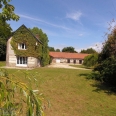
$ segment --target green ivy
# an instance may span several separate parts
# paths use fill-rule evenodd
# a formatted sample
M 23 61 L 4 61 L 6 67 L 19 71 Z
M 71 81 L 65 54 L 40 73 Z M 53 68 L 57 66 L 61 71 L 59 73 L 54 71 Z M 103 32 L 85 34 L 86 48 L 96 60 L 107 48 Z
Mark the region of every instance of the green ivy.
M 11 41 L 11 45 L 13 49 L 15 54 L 18 56 L 32 57 L 39 58 L 41 57 L 41 52 L 42 46 L 40 42 L 36 40 L 36 39 L 33 35 L 25 26 L 22 26 L 17 30 L 16 31 L 13 35 Z M 26 45 L 26 50 L 18 49 L 18 44 L 20 43 L 25 43 Z

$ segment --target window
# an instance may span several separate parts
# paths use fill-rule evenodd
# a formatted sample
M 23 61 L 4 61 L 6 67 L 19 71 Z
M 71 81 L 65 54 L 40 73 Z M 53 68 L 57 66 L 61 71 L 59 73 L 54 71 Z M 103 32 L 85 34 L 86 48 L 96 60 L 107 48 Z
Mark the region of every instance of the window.
M 17 57 L 17 65 L 23 66 L 22 65 L 26 66 L 27 64 L 27 57 Z
M 25 51 L 26 47 L 26 44 L 24 43 L 19 43 L 18 45 L 18 49 L 24 49 Z

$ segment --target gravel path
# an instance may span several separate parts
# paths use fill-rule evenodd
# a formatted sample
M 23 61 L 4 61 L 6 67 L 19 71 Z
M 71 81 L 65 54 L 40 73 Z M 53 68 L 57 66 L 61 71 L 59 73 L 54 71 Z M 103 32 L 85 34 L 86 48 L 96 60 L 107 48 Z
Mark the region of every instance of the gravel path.
M 55 64 L 51 64 L 47 67 L 51 67 L 52 69 L 52 67 L 57 68 L 62 68 L 75 69 L 88 70 L 89 70 L 91 69 L 79 68 L 73 67 L 68 65 L 70 64 L 58 63 L 53 63 Z

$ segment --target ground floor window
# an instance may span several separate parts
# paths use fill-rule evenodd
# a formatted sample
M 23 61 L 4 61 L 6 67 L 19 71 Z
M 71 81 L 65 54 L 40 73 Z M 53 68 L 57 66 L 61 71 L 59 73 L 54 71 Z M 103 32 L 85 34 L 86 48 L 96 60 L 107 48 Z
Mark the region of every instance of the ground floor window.
M 17 60 L 17 65 L 27 65 L 27 57 L 19 57 L 18 55 Z

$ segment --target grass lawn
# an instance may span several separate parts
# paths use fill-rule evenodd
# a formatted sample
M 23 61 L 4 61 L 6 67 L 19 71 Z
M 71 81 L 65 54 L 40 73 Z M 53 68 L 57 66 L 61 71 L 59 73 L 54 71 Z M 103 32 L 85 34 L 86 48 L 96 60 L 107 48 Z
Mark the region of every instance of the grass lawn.
M 100 86 L 98 82 L 97 84 L 94 80 L 87 80 L 84 76 L 80 76 L 80 74 L 87 73 L 87 74 L 90 73 L 90 70 L 78 70 L 68 69 L 50 68 L 37 68 L 39 69 L 30 70 L 30 74 L 31 72 L 33 74 L 38 73 L 37 77 L 36 77 L 38 81 L 38 89 L 44 94 L 45 98 L 45 99 L 50 101 L 51 105 L 48 109 L 48 107 L 46 107 L 45 112 L 46 116 L 116 116 L 116 95 L 112 94 L 109 94 L 105 87 Z M 23 70 L 9 69 L 8 71 L 9 73 L 17 76 L 20 75 L 20 80 L 26 82 L 22 73 Z M 34 88 L 35 83 L 33 81 L 32 84 Z
M 5 63 L 7 62 L 3 61 L 0 61 L 0 67 L 7 65 Z

